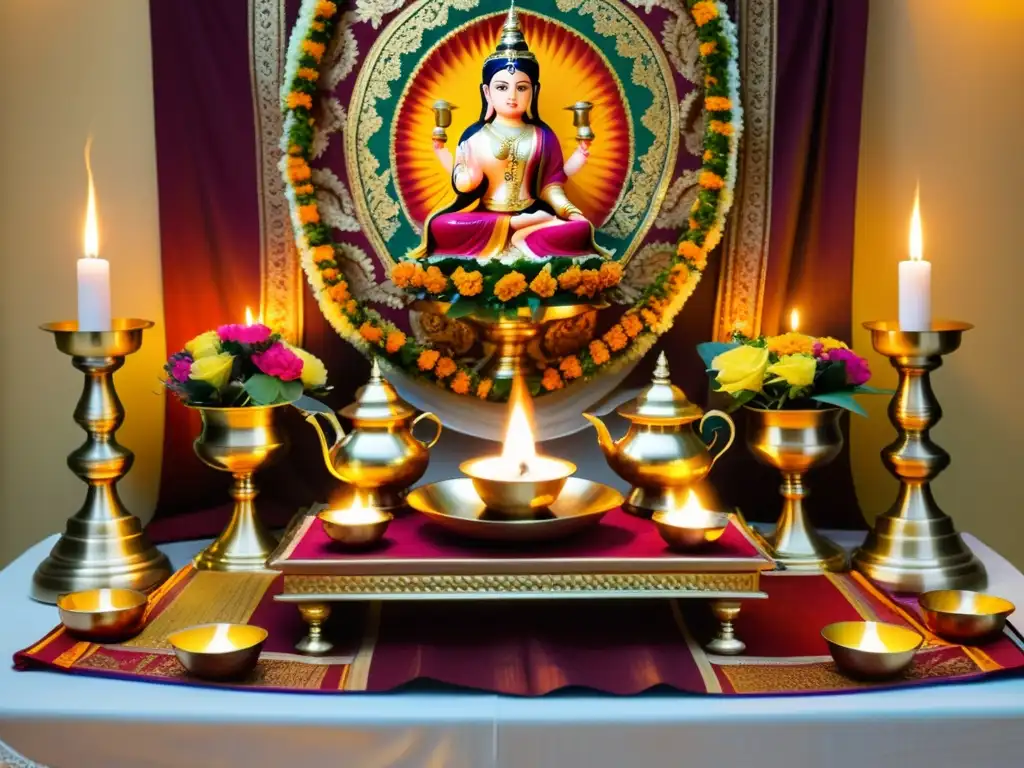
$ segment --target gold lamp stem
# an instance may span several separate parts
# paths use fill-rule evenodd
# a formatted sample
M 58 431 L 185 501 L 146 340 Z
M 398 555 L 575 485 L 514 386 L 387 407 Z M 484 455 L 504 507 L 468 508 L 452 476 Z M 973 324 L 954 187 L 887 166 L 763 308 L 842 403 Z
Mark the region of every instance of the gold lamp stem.
M 987 580 L 985 569 L 956 532 L 952 520 L 936 503 L 929 484 L 950 464 L 950 455 L 930 439 L 930 431 L 943 415 L 930 384 L 930 373 L 942 365 L 942 357 L 955 351 L 960 345 L 962 333 L 973 326 L 966 323 L 941 322 L 924 332 L 901 331 L 896 323 L 873 322 L 864 324 L 871 331 L 874 349 L 888 357 L 900 375 L 898 388 L 890 403 L 889 416 L 898 433 L 898 438 L 881 452 L 884 465 L 901 483 L 898 496 L 892 507 L 876 519 L 874 527 L 853 559 L 854 566 L 875 581 L 895 591 L 918 592 L 940 589 L 976 589 L 984 586 Z
M 125 357 L 141 348 L 143 330 L 153 325 L 152 321 L 117 319 L 111 331 L 81 332 L 73 321 L 42 325 L 43 330 L 53 333 L 59 351 L 72 356 L 72 365 L 84 374 L 84 386 L 73 417 L 87 434 L 85 442 L 68 456 L 68 467 L 89 486 L 81 510 L 67 520 L 66 530 L 33 576 L 31 597 L 42 602 L 54 603 L 60 594 L 96 588 L 121 587 L 147 591 L 159 585 L 171 574 L 169 560 L 151 544 L 143 531 L 141 521 L 127 511 L 117 493 L 116 484 L 132 466 L 134 454 L 118 443 L 115 434 L 124 419 L 124 409 L 114 388 L 113 373 L 124 365 Z
M 810 494 L 803 482 L 804 472 L 784 472 L 780 493 L 783 497 L 783 506 L 775 531 L 766 538 L 776 559 L 792 568 L 803 565 L 824 570 L 842 570 L 846 564 L 846 555 L 843 549 L 820 534 L 810 522 L 803 500 Z

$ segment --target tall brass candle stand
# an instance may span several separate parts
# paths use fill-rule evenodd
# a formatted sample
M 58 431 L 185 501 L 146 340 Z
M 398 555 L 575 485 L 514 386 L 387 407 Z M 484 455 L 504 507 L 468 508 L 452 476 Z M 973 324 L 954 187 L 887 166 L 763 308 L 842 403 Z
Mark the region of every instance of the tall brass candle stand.
M 63 593 L 96 588 L 121 587 L 147 591 L 162 583 L 170 574 L 169 560 L 148 541 L 139 519 L 126 510 L 117 493 L 116 484 L 132 466 L 134 454 L 117 442 L 115 433 L 124 420 L 124 410 L 114 388 L 113 373 L 123 366 L 125 356 L 141 348 L 143 330 L 153 326 L 153 321 L 134 319 L 115 319 L 111 331 L 78 331 L 76 321 L 49 323 L 40 328 L 54 334 L 58 350 L 71 356 L 73 366 L 85 374 L 84 388 L 74 413 L 75 420 L 87 433 L 86 442 L 67 457 L 68 467 L 89 485 L 81 510 L 67 520 L 66 531 L 34 573 L 31 595 L 36 600 L 52 603 Z
M 963 332 L 972 328 L 970 324 L 952 321 L 936 322 L 928 332 L 901 331 L 897 323 L 877 321 L 864 324 L 871 332 L 874 349 L 887 357 L 899 373 L 899 386 L 890 404 L 889 415 L 898 433 L 898 439 L 882 451 L 883 463 L 901 482 L 898 498 L 890 509 L 878 517 L 865 542 L 853 557 L 853 566 L 878 583 L 895 591 L 920 592 L 938 589 L 972 589 L 983 587 L 986 582 L 985 568 L 961 539 L 950 518 L 938 507 L 929 484 L 950 462 L 949 454 L 930 440 L 929 431 L 941 418 L 942 412 L 930 385 L 930 373 L 942 364 L 941 357 L 958 350 Z

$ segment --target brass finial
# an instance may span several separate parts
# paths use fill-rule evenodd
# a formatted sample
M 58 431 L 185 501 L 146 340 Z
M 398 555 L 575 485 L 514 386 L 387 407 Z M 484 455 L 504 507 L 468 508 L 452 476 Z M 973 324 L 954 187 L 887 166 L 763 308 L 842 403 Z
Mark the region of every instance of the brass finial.
M 375 354 L 372 358 L 370 378 L 369 383 L 378 384 L 381 382 L 382 376 L 379 363 L 379 359 Z
M 661 351 L 657 359 L 653 377 L 654 384 L 670 384 L 670 371 L 665 352 Z
M 488 60 L 503 58 L 511 62 L 518 58 L 534 60 L 535 56 L 529 50 L 520 26 L 519 16 L 513 0 L 512 0 L 508 13 L 502 27 L 501 35 L 496 52 L 489 56 Z

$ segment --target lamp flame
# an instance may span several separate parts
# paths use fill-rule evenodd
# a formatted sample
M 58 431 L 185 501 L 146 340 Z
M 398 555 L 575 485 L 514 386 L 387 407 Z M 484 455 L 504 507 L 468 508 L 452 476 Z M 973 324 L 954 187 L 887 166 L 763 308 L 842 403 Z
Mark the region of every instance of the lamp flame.
M 915 194 L 915 198 L 910 227 L 909 244 L 910 259 L 914 261 L 921 261 L 923 258 L 923 241 L 922 226 L 920 210 L 920 188 L 918 184 Z
M 799 331 L 800 325 L 800 314 L 798 308 L 792 308 L 790 315 L 790 329 L 793 333 Z
M 357 491 L 353 496 L 352 500 L 346 509 L 341 510 L 337 522 L 350 525 L 357 525 L 377 522 L 379 518 L 378 514 L 371 508 L 365 506 L 362 495 Z
M 84 255 L 89 258 L 97 258 L 99 254 L 98 221 L 95 186 L 91 166 L 90 158 L 92 138 L 90 135 L 85 146 L 85 161 L 88 179 L 87 209 L 84 233 Z
M 515 470 L 513 475 L 525 476 L 536 459 L 536 451 L 532 423 L 532 403 L 521 380 L 517 378 L 513 383 L 510 400 L 511 410 L 501 456 L 502 462 L 510 471 Z
M 253 325 L 256 323 L 263 323 L 262 311 L 258 318 L 254 319 L 254 317 L 250 307 L 246 305 L 245 312 L 245 324 L 249 326 Z
M 229 627 L 225 624 L 220 624 L 215 627 L 213 636 L 210 639 L 205 650 L 207 653 L 222 653 L 232 651 L 235 647 L 229 638 Z
M 709 512 L 702 504 L 696 493 L 691 488 L 687 490 L 685 499 L 681 505 L 676 494 L 672 489 L 668 489 L 667 498 L 667 507 L 669 511 L 668 522 L 677 525 L 699 525 L 708 518 Z
M 866 622 L 864 631 L 862 635 L 859 647 L 860 650 L 872 652 L 886 652 L 888 648 L 882 639 L 874 622 Z

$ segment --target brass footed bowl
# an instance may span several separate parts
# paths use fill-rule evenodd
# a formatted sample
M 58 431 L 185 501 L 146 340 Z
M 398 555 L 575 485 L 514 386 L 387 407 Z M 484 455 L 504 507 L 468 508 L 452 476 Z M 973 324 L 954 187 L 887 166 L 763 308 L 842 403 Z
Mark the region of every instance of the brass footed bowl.
M 513 519 L 529 519 L 535 517 L 537 512 L 550 507 L 559 499 L 568 478 L 576 472 L 576 465 L 571 462 L 551 457 L 538 457 L 539 467 L 524 478 L 505 478 L 494 476 L 493 469 L 497 457 L 485 457 L 462 462 L 459 470 L 469 477 L 478 496 L 489 509 Z
M 1014 604 L 1000 597 L 966 590 L 936 590 L 921 594 L 918 599 L 925 618 L 925 623 L 931 631 L 947 640 L 963 643 L 971 643 L 994 638 L 1003 630 L 1008 616 L 1015 611 Z
M 70 593 L 58 596 L 57 605 L 61 623 L 73 634 L 87 640 L 102 643 L 128 639 L 138 634 L 143 629 L 147 597 L 144 593 L 130 589 L 109 589 L 105 588 Z
M 920 634 L 904 627 L 887 623 L 860 621 L 845 621 L 827 625 L 821 633 L 837 666 L 843 672 L 854 678 L 872 680 L 883 679 L 896 676 L 910 665 L 916 651 L 924 641 Z
M 325 532 L 331 539 L 347 548 L 357 549 L 370 547 L 378 543 L 383 537 L 393 517 L 393 513 L 383 510 L 370 508 L 363 510 L 324 510 L 317 514 Z
M 238 624 L 217 623 L 190 627 L 171 634 L 167 638 L 180 662 L 190 674 L 202 679 L 213 680 L 239 679 L 249 674 L 257 664 L 263 644 L 268 635 L 267 630 L 254 626 Z
M 688 519 L 670 511 L 660 510 L 653 513 L 651 519 L 662 538 L 671 549 L 682 551 L 693 550 L 718 540 L 725 532 L 729 523 L 729 514 L 712 511 L 698 518 Z

